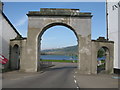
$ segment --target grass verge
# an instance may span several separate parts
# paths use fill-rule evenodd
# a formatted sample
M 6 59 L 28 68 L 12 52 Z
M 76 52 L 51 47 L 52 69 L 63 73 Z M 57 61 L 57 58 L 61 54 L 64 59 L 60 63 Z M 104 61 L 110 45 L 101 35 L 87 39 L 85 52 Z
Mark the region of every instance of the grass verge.
M 77 63 L 79 61 L 75 60 L 39 60 L 41 61 L 54 62 L 58 62 L 71 63 Z

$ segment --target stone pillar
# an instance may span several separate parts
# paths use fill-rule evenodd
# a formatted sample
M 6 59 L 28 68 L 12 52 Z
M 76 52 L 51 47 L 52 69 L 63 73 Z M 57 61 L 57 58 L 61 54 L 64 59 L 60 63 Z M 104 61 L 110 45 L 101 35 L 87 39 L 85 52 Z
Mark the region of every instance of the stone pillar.
M 26 65 L 24 65 L 24 68 L 25 72 L 37 72 L 38 70 L 38 59 L 39 61 L 38 56 L 38 38 L 39 30 L 41 29 L 37 28 L 33 28 L 35 27 L 31 28 L 30 26 L 30 24 L 28 30 L 29 28 L 28 33 L 28 34 L 26 46 L 26 55 L 24 59 L 24 63 L 25 61 Z
M 113 72 L 113 68 L 114 58 L 114 44 L 108 44 L 111 45 L 109 49 L 106 54 L 107 54 L 107 56 L 106 61 L 107 59 L 106 64 L 107 64 L 106 68 L 106 72 L 110 74 L 114 73 Z
M 20 64 L 20 71 L 24 72 L 27 65 L 26 59 L 27 61 L 26 54 L 26 39 L 22 40 L 21 41 L 21 48 L 22 46 L 21 51 Z
M 92 62 L 91 60 L 92 64 L 91 63 L 92 70 L 92 74 L 97 74 L 97 56 L 99 45 L 99 44 L 94 42 L 93 40 L 92 42 L 92 53 L 91 51 L 92 55 Z
M 79 65 L 79 69 L 80 69 L 79 73 L 86 74 L 91 74 L 91 57 L 92 59 L 91 54 L 91 36 L 83 37 L 79 36 L 79 43 L 80 41 L 79 46 L 79 60 L 80 58 Z
M 114 73 L 114 65 L 113 67 L 114 61 L 114 43 L 113 46 L 110 52 L 111 52 L 110 55 L 110 73 Z

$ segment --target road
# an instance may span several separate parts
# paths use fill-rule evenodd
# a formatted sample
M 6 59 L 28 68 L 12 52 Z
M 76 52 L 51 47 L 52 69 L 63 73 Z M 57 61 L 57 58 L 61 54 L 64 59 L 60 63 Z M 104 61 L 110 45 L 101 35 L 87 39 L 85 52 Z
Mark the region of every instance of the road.
M 75 70 L 77 68 L 77 64 L 73 63 L 57 63 L 55 66 L 45 70 L 45 72 L 36 74 L 35 75 L 29 76 L 29 75 L 23 78 L 24 77 L 19 78 L 21 77 L 18 78 L 8 79 L 3 79 L 3 88 L 76 88 L 78 87 L 74 78 Z

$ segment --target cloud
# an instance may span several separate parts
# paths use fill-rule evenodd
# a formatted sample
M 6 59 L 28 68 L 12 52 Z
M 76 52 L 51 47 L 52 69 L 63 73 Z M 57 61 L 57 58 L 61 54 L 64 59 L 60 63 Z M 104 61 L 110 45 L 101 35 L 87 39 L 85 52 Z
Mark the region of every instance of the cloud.
M 15 25 L 16 27 L 24 25 L 27 21 L 27 16 L 26 18 L 25 16 L 21 18 Z

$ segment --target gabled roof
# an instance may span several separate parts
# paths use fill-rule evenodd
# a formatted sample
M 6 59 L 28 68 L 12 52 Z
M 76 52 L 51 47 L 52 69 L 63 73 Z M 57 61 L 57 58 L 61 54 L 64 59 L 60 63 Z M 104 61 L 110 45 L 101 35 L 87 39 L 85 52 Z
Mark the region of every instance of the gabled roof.
M 16 29 L 9 20 L 1 10 L 0 11 L 2 14 L 2 15 L 9 24 L 17 34 L 18 36 L 22 37 Z

